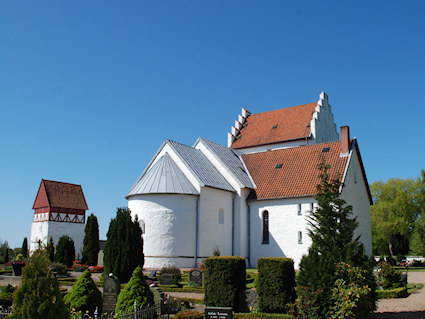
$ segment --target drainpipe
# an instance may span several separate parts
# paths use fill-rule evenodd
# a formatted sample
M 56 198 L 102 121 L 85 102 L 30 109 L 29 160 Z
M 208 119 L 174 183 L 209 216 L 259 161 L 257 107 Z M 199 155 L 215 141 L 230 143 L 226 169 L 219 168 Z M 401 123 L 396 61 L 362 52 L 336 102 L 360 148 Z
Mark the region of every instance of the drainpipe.
M 247 215 L 248 213 L 247 220 L 248 225 L 247 230 L 247 235 L 248 241 L 247 239 L 248 249 L 248 257 L 247 255 L 248 261 L 248 265 L 250 268 L 251 264 L 251 248 L 250 244 L 251 240 L 251 234 L 250 211 L 250 205 L 248 201 L 247 204 Z
M 200 194 L 197 198 L 196 205 L 196 215 L 195 228 L 196 226 L 195 233 L 195 245 L 194 264 L 194 268 L 197 268 L 198 249 L 199 231 L 199 210 Z
M 235 234 L 234 236 L 235 224 L 235 205 L 236 193 L 233 194 L 232 203 L 232 241 L 231 252 L 231 256 L 234 256 L 234 240 Z

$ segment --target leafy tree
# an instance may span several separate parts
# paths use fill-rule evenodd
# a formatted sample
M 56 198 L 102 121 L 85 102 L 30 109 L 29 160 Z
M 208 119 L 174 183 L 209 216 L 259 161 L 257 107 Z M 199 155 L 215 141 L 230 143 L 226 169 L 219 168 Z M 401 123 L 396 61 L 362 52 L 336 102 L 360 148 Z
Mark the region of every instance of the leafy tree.
M 65 235 L 61 237 L 60 237 L 56 248 L 55 261 L 63 264 L 67 266 L 67 267 L 71 267 L 73 263 L 73 261 L 75 257 L 75 249 L 74 242 L 69 236 Z
M 55 249 L 53 239 L 51 236 L 48 245 L 47 243 L 46 249 L 48 257 L 51 262 L 54 262 L 55 260 Z
M 101 308 L 102 302 L 102 297 L 101 293 L 97 288 L 94 282 L 91 277 L 91 273 L 89 270 L 85 270 L 74 285 L 71 290 L 64 298 L 65 303 L 71 311 L 74 307 L 77 311 L 84 313 L 87 311 L 93 314 L 97 307 Z
M 9 262 L 10 260 L 10 253 L 9 255 L 10 248 L 7 241 L 4 241 L 1 246 L 0 248 L 0 252 L 2 256 L 2 262 L 5 263 Z
M 389 255 L 394 256 L 400 254 L 406 254 L 408 250 L 408 242 L 414 228 L 414 224 L 420 213 L 420 206 L 418 200 L 419 182 L 411 179 L 390 179 L 385 183 L 380 181 L 374 182 L 371 186 L 372 197 L 375 204 L 371 207 L 371 218 L 372 226 L 373 248 L 374 253 L 378 255 Z
M 28 256 L 28 248 L 27 237 L 25 237 L 23 241 L 21 252 L 23 256 L 23 257 L 27 258 Z
M 108 231 L 104 255 L 104 265 L 106 273 L 112 273 L 116 276 L 123 282 L 128 282 L 133 271 L 137 266 L 143 267 L 144 262 L 143 247 L 142 232 L 137 218 L 137 216 L 133 222 L 128 208 L 118 208 L 117 211 L 116 218 L 111 220 Z
M 83 243 L 83 251 L 82 262 L 83 264 L 92 265 L 92 266 L 97 265 L 98 254 L 99 252 L 99 228 L 97 218 L 93 213 L 88 217 L 85 229 L 85 235 Z
M 123 290 L 122 290 L 118 296 L 116 308 L 115 312 L 118 314 L 127 312 L 133 309 L 134 302 L 136 299 L 138 307 L 145 306 L 154 304 L 154 299 L 153 294 L 149 288 L 143 275 L 141 266 L 137 266 L 137 267 L 134 271 L 130 280 Z
M 328 172 L 330 167 L 323 162 L 319 165 L 321 182 L 317 187 L 319 192 L 315 197 L 318 203 L 318 208 L 311 212 L 309 223 L 310 228 L 309 233 L 312 240 L 312 244 L 308 251 L 308 255 L 303 256 L 300 265 L 300 272 L 298 278 L 298 302 L 309 300 L 309 304 L 305 314 L 309 318 L 329 318 L 329 311 L 333 305 L 332 290 L 339 276 L 335 271 L 336 265 L 341 262 L 366 270 L 366 281 L 371 289 L 367 312 L 372 311 L 375 307 L 375 296 L 374 291 L 376 286 L 370 261 L 365 254 L 363 245 L 359 242 L 359 238 L 354 238 L 354 232 L 357 227 L 357 221 L 352 216 L 352 207 L 346 205 L 345 201 L 339 197 L 339 191 L 341 184 L 339 178 L 331 180 Z
M 68 313 L 61 294 L 57 280 L 49 268 L 49 261 L 44 251 L 38 250 L 33 253 L 28 265 L 23 268 L 23 273 L 21 277 L 21 284 L 14 294 L 13 303 L 13 314 L 11 318 L 22 319 L 68 318 Z

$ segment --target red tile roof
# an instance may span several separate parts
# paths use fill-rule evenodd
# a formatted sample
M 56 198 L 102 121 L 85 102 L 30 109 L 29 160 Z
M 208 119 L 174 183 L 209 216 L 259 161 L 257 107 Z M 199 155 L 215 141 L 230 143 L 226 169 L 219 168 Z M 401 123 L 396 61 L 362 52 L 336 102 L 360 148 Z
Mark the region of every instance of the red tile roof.
M 81 186 L 79 185 L 72 184 L 54 181 L 42 180 L 34 203 L 33 209 L 45 207 L 50 207 L 63 208 L 84 210 L 88 210 L 88 208 Z
M 264 152 L 247 154 L 241 156 L 257 187 L 250 196 L 252 198 L 263 199 L 286 198 L 292 197 L 313 196 L 317 194 L 316 186 L 319 184 L 320 180 L 319 176 L 320 172 L 318 166 L 323 157 L 331 167 L 329 172 L 332 178 L 342 177 L 347 163 L 348 157 L 340 157 L 340 142 L 323 143 Z M 282 164 L 282 168 L 276 168 L 276 164 Z M 327 148 L 330 150 L 324 152 Z
M 313 114 L 317 105 L 317 101 L 316 103 L 305 104 L 277 110 L 253 114 L 248 117 L 244 125 L 241 129 L 237 139 L 232 143 L 231 147 L 236 149 L 254 146 L 270 144 L 310 137 L 310 128 L 309 124 L 312 119 Z

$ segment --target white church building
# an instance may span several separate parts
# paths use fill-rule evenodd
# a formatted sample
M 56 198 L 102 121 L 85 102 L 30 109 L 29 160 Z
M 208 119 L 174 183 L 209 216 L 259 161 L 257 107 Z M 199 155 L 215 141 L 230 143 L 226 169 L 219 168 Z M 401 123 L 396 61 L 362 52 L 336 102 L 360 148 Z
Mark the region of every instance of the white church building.
M 292 258 L 297 268 L 302 255 L 306 254 L 311 243 L 308 233 L 308 215 L 316 206 L 315 198 L 319 176 L 318 164 L 324 159 L 331 167 L 332 176 L 339 176 L 342 182 L 341 197 L 351 206 L 359 224 L 357 231 L 368 255 L 372 254 L 370 212 L 371 196 L 357 141 L 350 138 L 348 126 L 341 127 L 339 136 L 327 95 L 322 91 L 318 102 L 265 112 L 253 114 L 243 109 L 228 135 L 228 147 L 199 137 L 192 147 L 169 140 L 165 141 L 141 174 L 127 196 L 129 208 L 133 216 L 137 215 L 142 227 L 144 240 L 145 268 L 160 268 L 164 266 L 193 267 L 204 258 L 213 255 L 214 249 L 219 249 L 222 255 L 235 255 L 245 257 L 249 266 L 256 267 L 258 258 L 275 256 Z

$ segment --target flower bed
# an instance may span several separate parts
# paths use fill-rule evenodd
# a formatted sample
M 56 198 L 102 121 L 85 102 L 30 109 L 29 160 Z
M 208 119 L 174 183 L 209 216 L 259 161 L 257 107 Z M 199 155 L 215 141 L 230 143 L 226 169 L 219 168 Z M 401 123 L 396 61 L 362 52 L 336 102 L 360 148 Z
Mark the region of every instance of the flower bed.
M 91 266 L 83 264 L 78 260 L 74 260 L 71 269 L 71 271 L 79 272 L 83 272 L 87 269 L 90 270 L 91 273 L 101 273 L 104 271 L 104 267 L 102 266 Z

